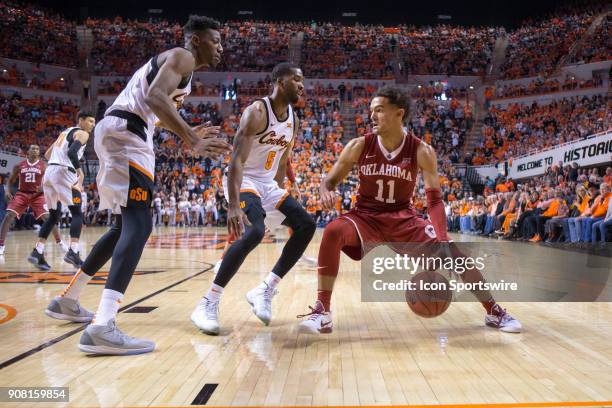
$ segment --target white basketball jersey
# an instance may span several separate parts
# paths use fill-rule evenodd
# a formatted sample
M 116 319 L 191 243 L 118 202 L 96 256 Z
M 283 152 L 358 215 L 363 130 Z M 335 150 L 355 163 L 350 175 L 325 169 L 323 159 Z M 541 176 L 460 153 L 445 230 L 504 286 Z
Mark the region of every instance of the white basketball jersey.
M 78 130 L 82 130 L 78 127 L 71 127 L 62 132 L 54 144 L 51 152 L 51 156 L 49 160 L 49 164 L 54 164 L 72 168 L 74 167 L 68 156 L 68 151 L 74 140 L 74 133 Z M 78 160 L 82 158 L 86 146 L 84 145 L 78 150 Z
M 244 165 L 243 175 L 262 182 L 268 182 L 273 181 L 278 169 L 281 158 L 285 150 L 290 144 L 293 138 L 295 125 L 292 106 L 289 104 L 287 117 L 285 121 L 279 121 L 272 109 L 269 97 L 260 99 L 265 105 L 267 116 L 267 125 L 265 130 L 257 135 L 254 141 L 249 155 Z
M 126 86 L 106 112 L 118 109 L 128 111 L 141 117 L 147 124 L 151 133 L 155 125 L 159 120 L 150 108 L 145 102 L 145 97 L 151 84 L 159 71 L 158 56 L 154 56 L 150 61 L 135 72 Z M 182 104 L 186 96 L 191 93 L 191 84 L 192 74 L 182 79 L 176 90 L 169 95 L 172 100 L 176 103 L 178 108 Z

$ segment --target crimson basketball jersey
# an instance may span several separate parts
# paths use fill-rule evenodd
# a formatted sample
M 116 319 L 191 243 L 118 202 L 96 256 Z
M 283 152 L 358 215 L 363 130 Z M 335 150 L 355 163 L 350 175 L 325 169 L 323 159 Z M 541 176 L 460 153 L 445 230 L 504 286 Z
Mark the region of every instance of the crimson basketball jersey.
M 366 210 L 382 212 L 396 211 L 412 207 L 412 198 L 418 172 L 417 161 L 417 149 L 421 140 L 411 134 L 406 134 L 401 145 L 394 152 L 388 152 L 383 146 L 379 136 L 375 134 L 366 134 L 364 148 L 358 161 L 359 186 L 356 204 L 356 208 Z
M 27 159 L 18 164 L 19 170 L 19 183 L 18 190 L 25 193 L 34 193 L 40 191 L 40 189 L 45 168 L 44 162 L 38 160 L 34 163 L 29 163 Z

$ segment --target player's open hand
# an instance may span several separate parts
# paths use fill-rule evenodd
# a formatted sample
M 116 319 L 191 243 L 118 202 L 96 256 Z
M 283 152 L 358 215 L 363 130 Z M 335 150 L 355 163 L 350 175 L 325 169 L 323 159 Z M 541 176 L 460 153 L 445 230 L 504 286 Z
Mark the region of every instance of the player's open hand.
M 330 191 L 325 188 L 322 186 L 320 190 L 320 196 L 321 206 L 323 210 L 327 211 L 331 211 L 335 206 L 336 199 L 336 195 L 335 191 Z
M 232 150 L 232 146 L 226 141 L 216 137 L 206 137 L 197 141 L 193 148 L 194 154 L 210 158 L 215 161 L 220 155 L 229 154 Z
M 230 236 L 234 236 L 236 240 L 241 238 L 245 231 L 246 227 L 251 225 L 250 221 L 242 209 L 230 207 L 228 211 L 227 221 L 228 227 L 228 231 Z
M 220 133 L 221 126 L 212 126 L 212 123 L 209 121 L 201 125 L 196 126 L 192 128 L 193 132 L 198 136 L 204 138 L 217 137 Z

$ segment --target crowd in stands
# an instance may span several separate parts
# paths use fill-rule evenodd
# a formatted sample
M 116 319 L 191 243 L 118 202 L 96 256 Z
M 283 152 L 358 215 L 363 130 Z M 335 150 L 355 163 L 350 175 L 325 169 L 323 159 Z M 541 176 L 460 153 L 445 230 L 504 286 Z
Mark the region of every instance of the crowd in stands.
M 469 234 L 535 242 L 562 243 L 573 245 L 612 242 L 612 167 L 607 167 L 602 175 L 598 168 L 582 169 L 575 163 L 565 166 L 561 163 L 548 168 L 544 176 L 531 178 L 525 184 L 517 184 L 513 180 L 500 177 L 495 181 L 487 178 L 484 195 L 452 201 L 447 201 L 446 208 L 449 230 Z
M 73 89 L 74 81 L 70 75 L 63 77 L 59 77 L 53 80 L 47 79 L 45 70 L 39 69 L 35 69 L 32 75 L 27 75 L 18 69 L 14 63 L 11 67 L 0 69 L 0 85 L 4 85 L 17 87 L 21 87 L 60 92 L 69 92 Z
M 482 129 L 482 139 L 474 151 L 473 156 L 467 158 L 466 163 L 476 165 L 495 163 L 513 158 L 529 152 L 580 139 L 609 129 L 612 122 L 612 112 L 609 108 L 609 101 L 607 97 L 602 95 L 566 98 L 545 104 L 534 102 L 530 104 L 511 104 L 504 108 L 497 106 L 491 107 L 484 121 L 485 125 Z
M 611 35 L 610 28 L 612 17 L 609 13 L 608 15 L 601 24 L 582 46 L 574 56 L 572 62 L 577 64 L 590 63 L 608 60 L 612 57 L 612 45 L 610 41 Z
M 93 46 L 91 52 L 91 58 L 94 72 L 106 75 L 130 75 L 153 56 L 171 47 L 180 46 L 184 44 L 181 26 L 177 23 L 172 23 L 162 19 L 153 19 L 145 21 L 137 20 L 129 20 L 125 21 L 120 16 L 113 19 L 98 19 L 88 18 L 85 22 L 85 26 L 93 32 Z
M 496 86 L 490 87 L 485 90 L 485 95 L 488 100 L 504 98 L 512 98 L 533 95 L 538 95 L 558 92 L 562 92 L 580 89 L 600 87 L 604 83 L 600 75 L 594 75 L 589 79 L 581 79 L 571 75 L 568 75 L 561 81 L 557 78 L 546 79 L 538 78 L 526 85 L 522 84 L 500 84 Z
M 11 95 L 0 94 L 0 138 L 3 150 L 10 150 L 25 156 L 25 152 L 30 144 L 37 144 L 44 150 L 52 143 L 60 132 L 69 127 L 74 125 L 79 107 L 71 102 L 56 98 L 36 97 L 25 99 L 18 93 Z
M 302 49 L 302 58 L 305 75 L 309 77 L 324 78 L 343 78 L 350 79 L 354 78 L 393 79 L 394 74 L 392 65 L 394 44 L 393 37 L 386 34 L 384 26 L 363 25 L 347 26 L 329 23 L 318 24 L 314 23 L 310 26 L 303 26 L 304 38 Z
M 78 62 L 76 30 L 76 23 L 66 19 L 50 11 L 35 5 L 9 0 L 0 0 L 0 39 L 0 56 L 17 59 L 69 67 L 76 67 Z
M 222 29 L 224 57 L 217 71 L 268 71 L 279 62 L 287 60 L 292 42 L 298 35 L 302 38 L 301 55 L 306 77 L 315 78 L 368 78 L 391 79 L 397 75 L 423 74 L 482 75 L 490 64 L 496 39 L 506 34 L 502 27 L 461 27 L 445 25 L 419 27 L 402 25 L 387 27 L 379 25 L 341 25 L 336 23 L 240 21 L 224 22 Z M 106 19 L 89 17 L 83 24 L 94 33 L 90 59 L 95 73 L 107 75 L 129 75 L 154 55 L 166 49 L 185 44 L 180 23 L 158 18 L 145 20 L 125 20 L 121 17 Z M 0 42 L 0 56 L 71 67 L 77 67 L 79 59 L 76 35 L 76 23 L 40 7 L 10 0 L 0 0 L 0 37 L 9 40 Z M 600 10 L 592 7 L 562 9 L 554 15 L 539 21 L 530 20 L 510 33 L 506 61 L 502 68 L 502 78 L 514 78 L 550 74 L 560 60 L 584 33 Z M 610 59 L 609 16 L 575 55 L 574 62 L 592 62 Z
M 549 18 L 539 21 L 527 20 L 524 25 L 510 34 L 505 61 L 501 68 L 501 75 L 502 79 L 508 79 L 541 75 L 548 76 L 552 73 L 563 56 L 567 54 L 571 46 L 584 34 L 596 15 L 595 11 L 583 11 L 575 10 L 569 13 L 559 13 Z
M 428 74 L 483 75 L 490 62 L 496 39 L 500 35 L 505 31 L 501 28 L 456 27 L 445 25 L 440 25 L 433 27 L 402 27 L 399 31 L 398 35 L 401 58 L 401 70 L 403 74 Z

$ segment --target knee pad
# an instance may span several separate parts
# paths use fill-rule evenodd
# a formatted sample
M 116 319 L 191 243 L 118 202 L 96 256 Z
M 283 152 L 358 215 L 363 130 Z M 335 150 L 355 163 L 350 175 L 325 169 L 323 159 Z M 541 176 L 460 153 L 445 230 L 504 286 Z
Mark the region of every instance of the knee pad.
M 255 248 L 262 240 L 265 234 L 265 227 L 263 223 L 256 223 L 258 224 L 253 224 L 249 227 L 247 229 L 240 240 L 247 247 L 251 249 Z
M 286 216 L 285 222 L 283 224 L 291 228 L 296 233 L 301 233 L 309 236 L 313 235 L 316 228 L 316 224 L 312 216 L 309 215 L 306 211 L 293 197 L 288 196 L 278 209 Z
M 58 222 L 60 218 L 60 209 L 53 210 L 55 209 L 49 209 L 49 216 L 47 220 L 43 224 L 39 232 L 39 238 L 47 239 L 51 232 L 53 228 Z
M 82 211 L 80 205 L 74 205 L 68 207 L 72 216 L 70 228 L 70 234 L 71 238 L 80 238 L 81 231 L 82 227 Z

